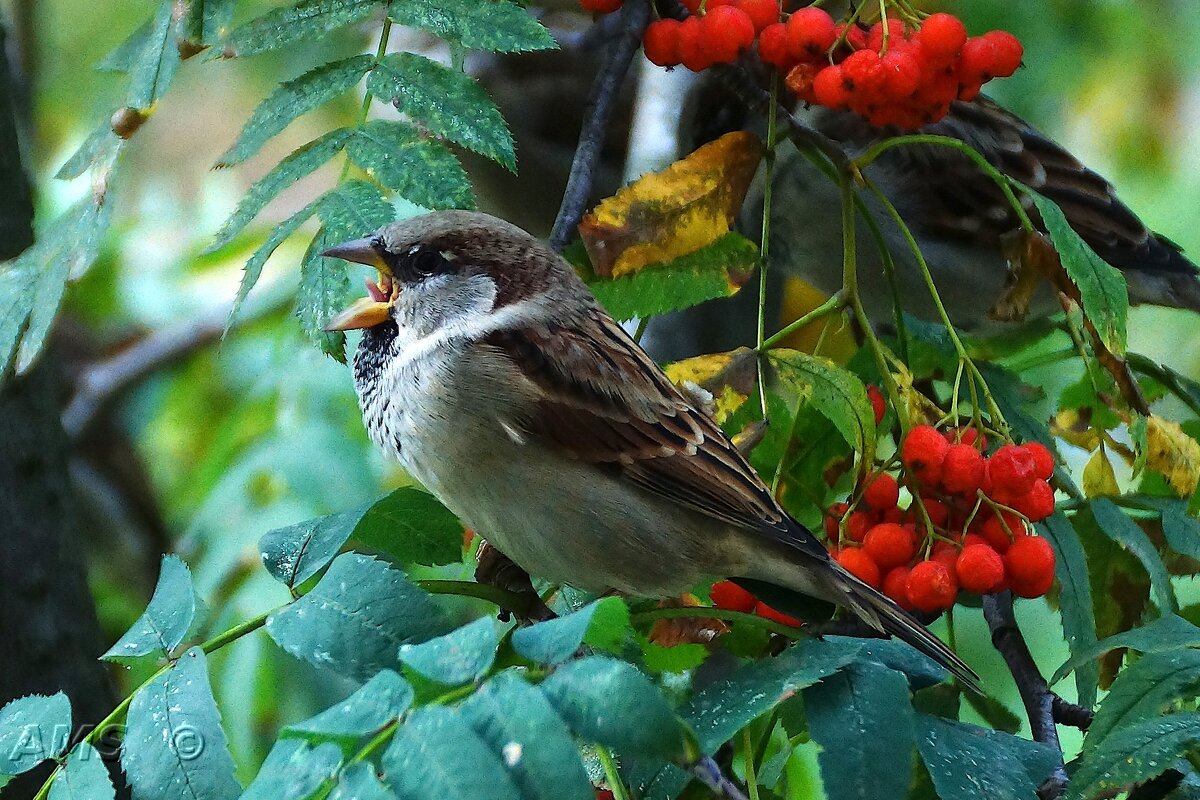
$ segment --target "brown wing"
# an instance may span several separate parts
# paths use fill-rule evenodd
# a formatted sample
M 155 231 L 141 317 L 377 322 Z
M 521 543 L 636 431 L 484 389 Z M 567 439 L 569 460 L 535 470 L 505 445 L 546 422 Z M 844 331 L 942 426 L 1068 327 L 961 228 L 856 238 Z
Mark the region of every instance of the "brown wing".
M 540 388 L 545 396 L 535 417 L 525 422 L 527 432 L 562 449 L 572 457 L 617 471 L 624 480 L 673 502 L 735 526 L 753 530 L 818 556 L 826 553 L 819 543 L 781 509 L 767 488 L 713 420 L 693 406 L 629 336 L 605 313 L 596 307 L 586 328 L 540 326 L 491 334 L 483 343 L 500 348 L 527 378 Z

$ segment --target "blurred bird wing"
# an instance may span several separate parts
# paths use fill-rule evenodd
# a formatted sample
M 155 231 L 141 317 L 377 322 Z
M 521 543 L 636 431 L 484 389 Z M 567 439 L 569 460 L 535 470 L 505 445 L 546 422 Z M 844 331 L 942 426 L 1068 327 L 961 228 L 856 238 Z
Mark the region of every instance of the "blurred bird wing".
M 786 514 L 751 467 L 712 419 L 693 406 L 617 323 L 597 307 L 590 312 L 584 325 L 576 327 L 536 326 L 497 332 L 483 341 L 485 345 L 500 348 L 542 395 L 535 412 L 523 423 L 527 433 L 564 451 L 570 457 L 612 470 L 632 484 L 692 510 L 745 529 L 755 531 L 815 556 L 827 557 L 821 543 Z

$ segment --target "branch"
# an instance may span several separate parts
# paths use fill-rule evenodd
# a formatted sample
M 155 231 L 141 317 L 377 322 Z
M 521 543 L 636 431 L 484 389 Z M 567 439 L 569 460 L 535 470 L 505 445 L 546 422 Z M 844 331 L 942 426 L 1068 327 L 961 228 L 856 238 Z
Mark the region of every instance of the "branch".
M 574 233 L 590 201 L 597 166 L 602 146 L 618 93 L 632 59 L 640 46 L 643 33 L 649 21 L 649 0 L 630 1 L 625 3 L 620 12 L 620 25 L 613 40 L 608 45 L 606 59 L 593 85 L 562 203 L 549 239 L 550 246 L 556 251 L 561 251 Z
M 1054 711 L 1054 696 L 1034 661 L 1017 623 L 1014 613 L 1012 593 L 1006 592 L 983 596 L 983 610 L 991 632 L 992 642 L 1005 661 L 1016 684 L 1028 716 L 1034 740 L 1052 746 L 1057 753 L 1057 762 L 1050 775 L 1038 790 L 1040 800 L 1057 800 L 1064 792 L 1068 779 L 1062 759 L 1062 749 L 1055 724 Z

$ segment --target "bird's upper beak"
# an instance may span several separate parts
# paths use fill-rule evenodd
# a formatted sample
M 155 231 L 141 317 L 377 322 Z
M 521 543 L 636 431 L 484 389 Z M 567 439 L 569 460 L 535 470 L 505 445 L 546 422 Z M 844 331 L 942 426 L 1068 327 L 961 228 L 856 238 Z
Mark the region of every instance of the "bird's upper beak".
M 367 280 L 368 296 L 357 301 L 338 315 L 326 325 L 326 331 L 341 331 L 370 328 L 387 321 L 390 315 L 390 310 L 399 292 L 399 283 L 393 280 L 388 266 L 369 237 L 346 242 L 325 250 L 322 255 L 371 266 L 380 273 L 379 283 Z

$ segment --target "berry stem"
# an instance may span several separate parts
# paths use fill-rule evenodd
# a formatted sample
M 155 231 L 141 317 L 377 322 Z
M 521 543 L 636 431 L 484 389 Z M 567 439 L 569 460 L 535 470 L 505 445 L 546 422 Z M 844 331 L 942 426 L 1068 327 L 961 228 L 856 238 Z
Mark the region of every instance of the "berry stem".
M 613 795 L 614 800 L 629 800 L 629 795 L 620 777 L 617 766 L 608 748 L 602 745 L 597 745 L 595 749 L 600 763 L 604 771 L 606 780 Z
M 391 18 L 385 16 L 375 54 L 375 65 L 379 63 L 386 54 L 392 27 Z M 365 93 L 355 125 L 356 128 L 360 128 L 365 124 L 374 98 L 370 91 Z M 351 161 L 348 155 L 345 159 L 337 182 L 339 185 L 344 182 L 348 175 L 352 165 Z
M 777 72 L 772 72 L 769 93 L 766 146 L 764 161 L 765 180 L 760 245 L 760 275 L 757 308 L 757 320 L 756 337 L 758 389 L 763 421 L 768 419 L 764 348 L 765 340 L 766 308 L 768 289 L 768 270 L 770 254 L 770 224 L 772 208 L 774 172 L 776 160 L 777 117 L 779 76 Z

